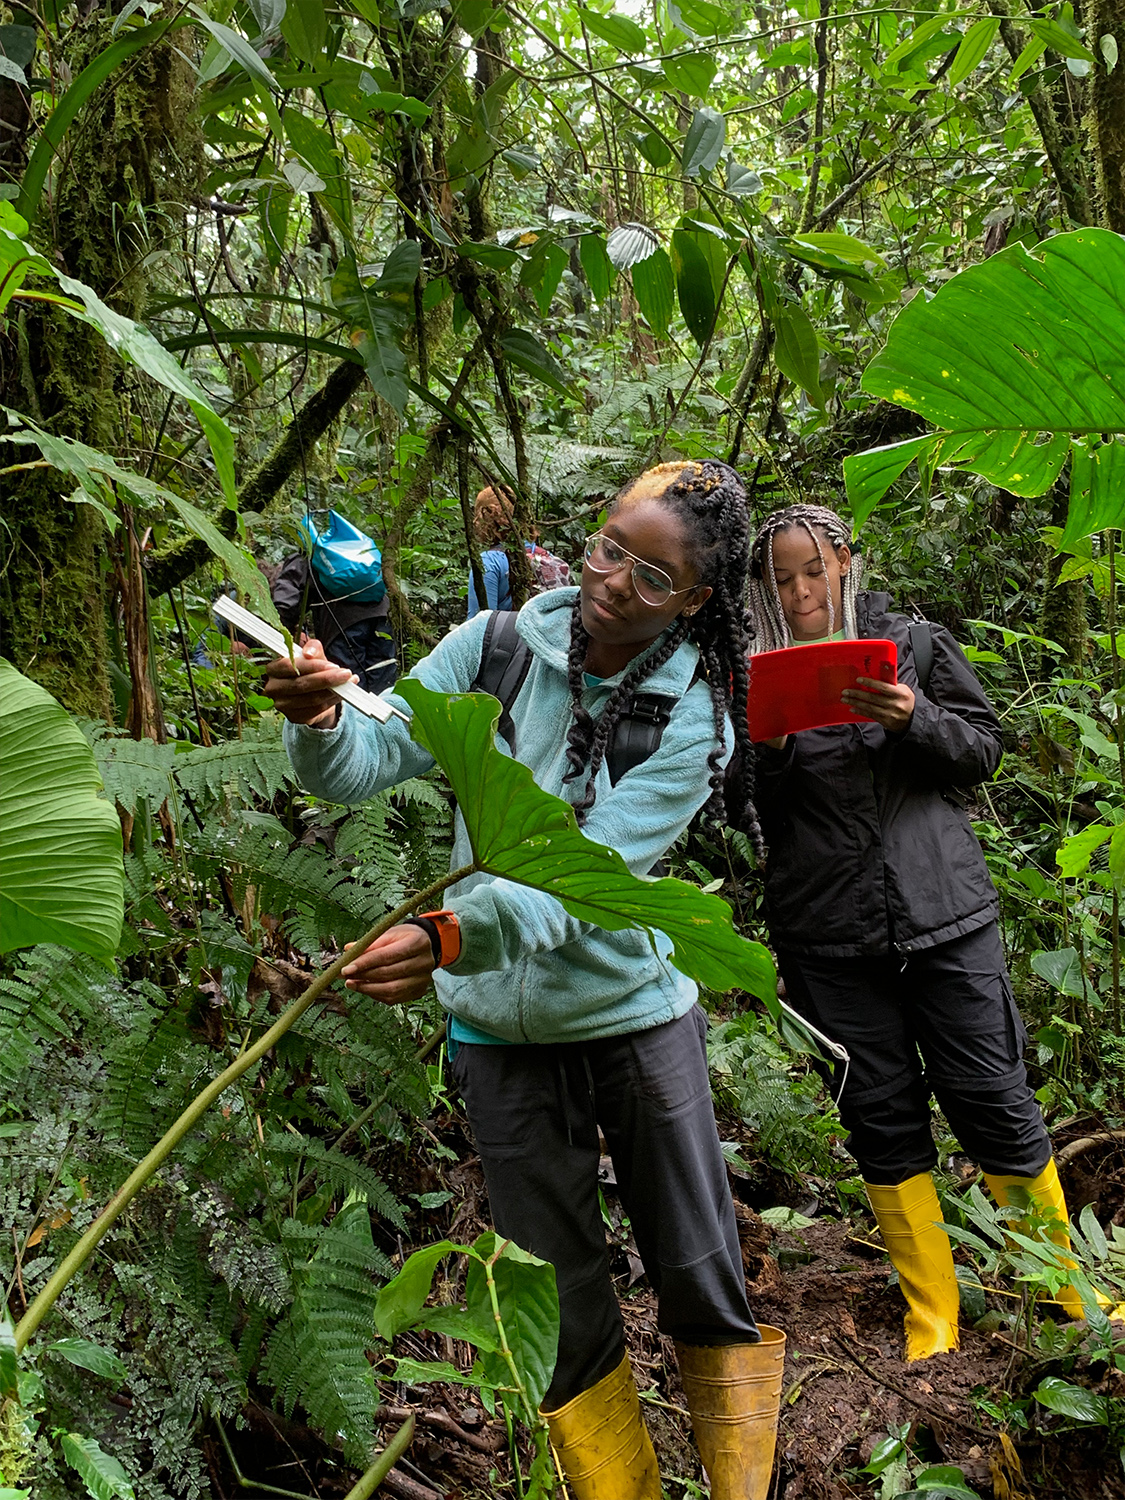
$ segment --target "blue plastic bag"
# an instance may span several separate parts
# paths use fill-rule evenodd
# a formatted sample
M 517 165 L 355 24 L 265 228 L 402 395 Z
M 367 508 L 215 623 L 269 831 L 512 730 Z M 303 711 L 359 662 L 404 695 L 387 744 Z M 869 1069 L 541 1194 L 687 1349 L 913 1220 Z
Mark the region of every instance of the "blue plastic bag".
M 329 527 L 319 533 L 310 515 L 303 516 L 298 525 L 310 544 L 310 564 L 319 584 L 327 597 L 351 603 L 377 603 L 383 599 L 385 591 L 380 552 L 374 541 L 333 510 L 329 510 Z

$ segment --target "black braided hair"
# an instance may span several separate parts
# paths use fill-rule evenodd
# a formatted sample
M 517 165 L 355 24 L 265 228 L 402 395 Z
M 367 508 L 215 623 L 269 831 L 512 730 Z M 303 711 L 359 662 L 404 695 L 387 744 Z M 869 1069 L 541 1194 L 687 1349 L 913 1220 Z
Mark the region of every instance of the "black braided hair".
M 690 618 L 682 614 L 652 647 L 637 659 L 611 695 L 596 723 L 583 705 L 584 669 L 589 640 L 581 619 L 581 600 L 575 601 L 567 666 L 573 716 L 567 738 L 568 782 L 587 772 L 583 796 L 573 805 L 580 824 L 596 800 L 595 782 L 615 727 L 641 683 L 667 662 L 686 638 L 697 646 L 712 698 L 717 743 L 707 758 L 711 794 L 703 813 L 713 824 L 731 823 L 747 832 L 759 857 L 765 852 L 753 797 L 754 753 L 746 718 L 748 634 L 743 610 L 743 594 L 748 565 L 749 527 L 745 487 L 736 470 L 716 459 L 699 462 L 660 464 L 639 477 L 666 476 L 667 484 L 655 498 L 680 519 L 700 584 L 712 587 L 712 597 Z M 727 714 L 734 726 L 735 755 L 729 783 L 721 763 Z M 619 492 L 610 508 L 611 515 L 641 481 L 633 481 Z M 726 791 L 730 791 L 736 806 L 728 810 Z

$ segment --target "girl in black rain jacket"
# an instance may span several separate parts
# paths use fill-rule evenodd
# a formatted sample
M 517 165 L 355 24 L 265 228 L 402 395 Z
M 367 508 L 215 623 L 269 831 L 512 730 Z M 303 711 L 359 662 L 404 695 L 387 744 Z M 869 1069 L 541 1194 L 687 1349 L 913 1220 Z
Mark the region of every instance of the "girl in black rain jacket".
M 930 1123 L 930 1096 L 936 1096 L 963 1149 L 980 1164 L 998 1202 L 1006 1204 L 1016 1186 L 1059 1214 L 1058 1242 L 1065 1243 L 1065 1205 L 1044 1123 L 1022 1064 L 1027 1035 L 1015 1006 L 997 925 L 998 899 L 962 803 L 963 793 L 994 775 L 1003 752 L 997 717 L 964 655 L 947 630 L 932 625 L 922 631 L 888 609 L 888 595 L 859 592 L 860 558 L 849 548 L 850 531 L 835 511 L 802 504 L 774 513 L 759 528 L 751 553 L 752 656 L 759 652 L 842 638 L 892 639 L 898 648 L 898 683 L 863 678 L 842 699 L 871 720 L 796 733 L 758 746 L 758 810 L 767 845 L 766 906 L 771 938 L 790 1003 L 851 1053 L 839 1109 L 906 1302 L 906 1358 L 921 1359 L 957 1347 L 959 1299 L 950 1246 L 930 1172 L 937 1159 Z M 1058 1297 L 1068 1314 L 1081 1317 L 1081 1299 L 1068 1287 Z M 931 658 L 920 673 L 914 646 Z

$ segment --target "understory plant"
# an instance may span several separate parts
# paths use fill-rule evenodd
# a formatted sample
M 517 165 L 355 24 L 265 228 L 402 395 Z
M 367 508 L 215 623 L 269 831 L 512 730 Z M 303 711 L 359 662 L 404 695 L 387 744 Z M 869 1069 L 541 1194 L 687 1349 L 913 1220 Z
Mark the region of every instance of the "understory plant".
M 23 1306 L 11 1350 L 42 1385 L 46 1403 L 82 1414 L 73 1425 L 98 1440 L 112 1428 L 114 1453 L 136 1495 L 202 1495 L 207 1475 L 194 1435 L 203 1422 L 238 1422 L 252 1384 L 271 1390 L 286 1415 L 299 1406 L 357 1468 L 371 1463 L 371 1426 L 380 1402 L 366 1352 L 374 1336 L 374 1289 L 394 1269 L 372 1226 L 406 1232 L 406 1211 L 373 1162 L 392 1156 L 404 1132 L 396 1109 L 424 1113 L 427 1096 L 410 1029 L 396 1011 L 329 997 L 348 956 L 341 952 L 315 978 L 277 950 L 277 924 L 319 962 L 321 945 L 357 929 L 359 913 L 390 906 L 410 874 L 390 853 L 394 812 L 386 800 L 367 810 L 349 844 L 355 863 L 336 863 L 291 837 L 273 812 L 243 802 L 249 786 L 275 799 L 286 777 L 277 740 L 186 751 L 95 736 L 110 784 L 133 809 L 126 868 L 129 917 L 121 975 L 63 949 L 34 948 L 0 992 L 11 1074 L 4 1135 L 14 1221 L 27 1226 L 9 1265 L 10 1291 Z M 672 937 L 678 965 L 715 989 L 746 988 L 773 1004 L 774 969 L 763 949 L 735 934 L 722 901 L 675 880 L 638 880 L 617 855 L 582 836 L 567 805 L 536 788 L 527 769 L 494 749 L 494 700 L 433 694 L 415 682 L 403 682 L 417 737 L 442 763 L 470 832 L 474 861 L 407 896 L 356 940 L 363 945 L 464 876 L 481 870 L 549 890 L 573 913 L 608 927 L 638 925 Z M 44 1496 L 66 1491 L 47 1404 L 22 1406 L 18 1372 L 4 1390 L 5 1410 L 31 1412 L 11 1467 L 32 1468 Z M 73 1376 L 73 1363 L 33 1337 L 55 1307 L 72 1335 L 106 1351 L 107 1388 Z M 163 850 L 134 835 L 145 811 L 167 828 Z M 58 1080 L 54 1054 L 78 1025 L 84 1042 Z M 126 1370 L 130 1421 L 107 1423 Z M 195 893 L 194 921 L 183 925 L 174 894 Z M 225 906 L 223 917 L 197 900 L 207 881 Z M 516 1250 L 487 1265 L 509 1275 Z M 167 985 L 176 969 L 194 982 Z

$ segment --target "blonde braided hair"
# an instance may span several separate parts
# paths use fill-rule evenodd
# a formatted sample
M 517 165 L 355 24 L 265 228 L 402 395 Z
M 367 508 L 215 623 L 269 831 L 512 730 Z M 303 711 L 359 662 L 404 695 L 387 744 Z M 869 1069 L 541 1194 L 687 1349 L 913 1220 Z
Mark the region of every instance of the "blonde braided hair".
M 751 547 L 747 595 L 748 624 L 751 632 L 751 655 L 791 646 L 792 638 L 785 616 L 774 572 L 773 545 L 776 536 L 793 529 L 803 529 L 815 545 L 823 567 L 827 573 L 823 541 L 827 541 L 835 553 L 852 543 L 849 525 L 835 511 L 817 504 L 797 504 L 771 513 L 760 526 Z M 858 637 L 856 607 L 862 573 L 862 557 L 855 551 L 848 573 L 841 578 L 841 604 L 845 637 L 851 639 Z M 837 629 L 830 587 L 828 592 L 829 636 Z

